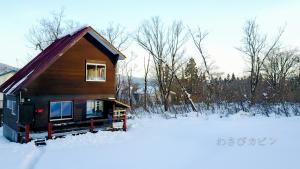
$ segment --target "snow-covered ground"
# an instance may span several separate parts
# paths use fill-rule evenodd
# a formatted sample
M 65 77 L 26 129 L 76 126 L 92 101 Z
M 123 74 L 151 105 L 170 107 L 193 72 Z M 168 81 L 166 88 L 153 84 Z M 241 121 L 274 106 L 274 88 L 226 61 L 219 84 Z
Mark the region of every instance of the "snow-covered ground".
M 0 169 L 54 169 L 63 169 L 70 168 L 74 169 L 91 168 L 132 169 L 215 169 L 223 168 L 226 169 L 299 169 L 300 165 L 298 160 L 300 151 L 300 117 L 240 117 L 238 114 L 227 118 L 220 118 L 214 115 L 202 117 L 182 117 L 175 119 L 165 119 L 157 117 L 129 120 L 129 132 L 99 132 L 95 134 L 90 133 L 76 136 L 68 136 L 65 138 L 47 141 L 47 146 L 43 147 L 35 147 L 33 143 L 23 144 L 11 143 L 2 137 L 2 128 L 0 128 Z

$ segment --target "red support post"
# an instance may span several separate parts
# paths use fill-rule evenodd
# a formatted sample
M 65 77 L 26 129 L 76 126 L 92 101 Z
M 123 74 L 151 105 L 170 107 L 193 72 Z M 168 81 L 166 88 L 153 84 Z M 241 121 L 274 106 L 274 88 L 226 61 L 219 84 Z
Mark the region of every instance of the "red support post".
M 21 141 L 20 138 L 21 138 L 20 135 L 20 128 L 18 122 L 16 122 L 16 127 L 18 135 L 17 142 L 21 143 L 19 142 Z
M 31 125 L 27 124 L 25 126 L 25 142 L 28 143 L 29 142 L 29 138 L 30 126 Z
M 18 134 L 20 132 L 20 128 L 18 122 L 16 122 L 16 126 Z
M 90 125 L 90 131 L 93 132 L 95 128 L 94 124 L 94 120 L 92 119 L 91 118 Z
M 112 112 L 112 121 L 111 126 L 113 130 L 114 126 L 113 124 L 115 120 L 115 114 L 116 113 Z
M 127 119 L 126 114 L 126 110 L 124 113 L 123 127 L 123 131 L 127 131 L 127 123 L 126 125 L 127 121 L 126 117 Z
M 48 123 L 48 139 L 52 139 L 52 130 L 53 126 L 52 123 Z

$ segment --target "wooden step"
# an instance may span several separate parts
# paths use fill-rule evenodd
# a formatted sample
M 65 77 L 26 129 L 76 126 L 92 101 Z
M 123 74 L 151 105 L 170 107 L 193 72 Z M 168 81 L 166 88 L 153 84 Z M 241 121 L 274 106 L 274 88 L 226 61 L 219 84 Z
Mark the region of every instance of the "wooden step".
M 36 147 L 37 146 L 46 146 L 46 140 L 44 139 L 38 139 L 34 141 Z

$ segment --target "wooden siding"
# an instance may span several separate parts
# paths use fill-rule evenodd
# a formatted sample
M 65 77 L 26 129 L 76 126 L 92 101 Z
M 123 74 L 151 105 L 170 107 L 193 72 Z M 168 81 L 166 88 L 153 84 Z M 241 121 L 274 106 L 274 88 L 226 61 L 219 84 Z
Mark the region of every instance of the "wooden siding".
M 96 99 L 99 97 L 95 96 L 79 96 L 73 95 L 57 96 L 53 95 L 49 96 L 43 95 L 45 96 L 36 96 L 31 98 L 31 102 L 35 104 L 35 108 L 39 108 L 44 110 L 44 112 L 40 113 L 34 113 L 35 120 L 34 121 L 32 130 L 36 131 L 43 130 L 47 130 L 47 126 L 49 121 L 49 105 L 50 101 L 72 101 L 73 103 L 73 119 L 55 121 L 55 123 L 61 123 L 73 121 L 76 122 L 86 120 L 86 101 L 92 99 Z M 101 118 L 107 118 L 107 115 L 108 111 L 113 109 L 113 105 L 109 101 L 105 101 L 104 104 L 104 117 Z M 29 112 L 19 112 L 21 113 L 25 113 L 27 114 Z
M 37 95 L 100 95 L 114 97 L 115 93 L 115 66 L 109 58 L 102 52 L 86 39 L 82 38 L 79 42 L 70 49 L 54 63 L 44 72 L 36 79 L 32 83 L 27 86 L 27 91 L 25 94 L 26 97 L 29 97 Z M 106 82 L 86 82 L 86 60 L 94 60 L 106 63 Z

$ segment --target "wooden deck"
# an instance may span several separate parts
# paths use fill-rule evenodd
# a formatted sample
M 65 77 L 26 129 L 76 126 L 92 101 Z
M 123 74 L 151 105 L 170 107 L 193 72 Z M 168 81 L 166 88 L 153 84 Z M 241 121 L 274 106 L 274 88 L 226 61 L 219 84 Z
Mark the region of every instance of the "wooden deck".
M 121 130 L 126 131 L 126 114 L 120 113 L 115 113 L 114 117 L 113 117 L 112 121 L 109 119 L 91 119 L 83 121 L 57 122 L 49 122 L 48 125 L 48 131 L 44 131 L 38 132 L 32 131 L 26 126 L 19 125 L 19 128 L 25 129 L 19 132 L 20 136 L 21 142 L 28 142 L 29 140 L 44 139 L 44 138 L 51 139 L 59 137 L 63 137 L 67 135 L 73 135 L 84 134 L 88 132 L 90 132 L 94 133 L 100 131 L 116 131 Z

